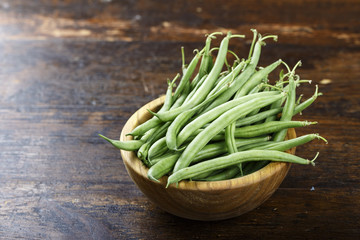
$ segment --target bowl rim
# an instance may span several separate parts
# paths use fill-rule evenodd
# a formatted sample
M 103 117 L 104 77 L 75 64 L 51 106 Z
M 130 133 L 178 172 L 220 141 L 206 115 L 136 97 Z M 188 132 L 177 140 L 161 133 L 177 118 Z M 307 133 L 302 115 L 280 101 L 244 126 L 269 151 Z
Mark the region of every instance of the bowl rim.
M 183 180 L 176 184 L 172 184 L 168 186 L 168 190 L 174 188 L 178 189 L 199 191 L 200 190 L 205 191 L 222 190 L 226 190 L 240 188 L 251 185 L 257 182 L 262 181 L 286 169 L 289 170 L 291 163 L 283 162 L 271 162 L 263 168 L 253 173 L 240 177 L 227 180 L 215 181 L 207 181 Z M 142 122 L 138 120 L 145 114 L 151 115 L 146 109 L 155 109 L 163 104 L 165 97 L 164 95 L 147 103 L 140 108 L 128 119 L 123 128 L 120 135 L 120 141 L 132 140 L 134 138 L 130 135 L 126 136 L 129 132 Z M 124 163 L 130 176 L 129 168 L 149 181 L 153 182 L 155 184 L 166 186 L 168 176 L 161 177 L 158 182 L 152 180 L 147 177 L 147 173 L 148 169 L 136 155 L 133 151 L 120 150 L 121 155 Z M 287 132 L 295 138 L 296 134 L 295 130 L 292 128 Z M 141 164 L 135 164 L 129 159 L 136 159 Z M 295 154 L 295 148 L 291 148 L 288 152 Z

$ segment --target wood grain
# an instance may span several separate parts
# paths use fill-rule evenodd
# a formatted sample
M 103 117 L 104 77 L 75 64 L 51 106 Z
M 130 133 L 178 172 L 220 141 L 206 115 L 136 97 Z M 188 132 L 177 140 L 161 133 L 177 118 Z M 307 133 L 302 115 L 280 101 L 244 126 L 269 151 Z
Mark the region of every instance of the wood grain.
M 13 1 L 0 1 L 0 239 L 240 239 L 358 239 L 360 234 L 360 154 L 360 83 L 360 40 L 358 19 L 360 6 L 357 0 L 231 1 L 96 1 L 92 0 L 44 1 Z M 324 94 L 297 119 L 320 122 L 317 125 L 297 130 L 298 136 L 316 131 L 328 139 L 329 145 L 315 142 L 297 148 L 297 155 L 310 159 L 320 150 L 316 168 L 291 167 L 287 176 L 273 196 L 258 208 L 237 218 L 207 223 L 185 220 L 166 213 L 148 200 L 128 177 L 119 153 L 97 136 L 98 132 L 113 138 L 118 137 L 126 121 L 137 109 L 166 92 L 166 78 L 171 78 L 181 70 L 180 46 L 184 46 L 187 62 L 193 56 L 192 49 L 202 47 L 205 33 L 221 30 L 248 35 L 245 41 L 231 41 L 231 48 L 246 55 L 251 39 L 250 28 L 256 28 L 262 33 L 272 33 L 280 35 L 277 43 L 268 42 L 261 55 L 260 66 L 265 65 L 280 58 L 292 65 L 302 59 L 303 65 L 298 72 L 303 79 L 313 79 L 312 85 L 303 85 L 301 89 L 305 98 L 313 93 L 316 83 Z

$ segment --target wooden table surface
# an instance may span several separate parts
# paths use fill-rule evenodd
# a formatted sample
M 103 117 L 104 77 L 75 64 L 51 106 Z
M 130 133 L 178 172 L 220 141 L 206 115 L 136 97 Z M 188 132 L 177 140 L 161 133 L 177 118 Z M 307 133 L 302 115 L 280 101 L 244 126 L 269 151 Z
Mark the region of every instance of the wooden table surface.
M 286 1 L 282 0 L 258 1 L 122 1 L 108 0 L 28 1 L 0 1 L 0 239 L 270 239 L 360 239 L 360 47 L 360 1 L 354 0 Z M 298 130 L 298 136 L 316 131 L 329 140 L 328 146 L 319 141 L 297 148 L 297 155 L 311 159 L 320 150 L 316 167 L 293 165 L 285 180 L 271 198 L 258 208 L 237 218 L 214 222 L 198 222 L 175 217 L 154 206 L 137 188 L 128 176 L 118 151 L 98 137 L 98 133 L 117 139 L 126 120 L 141 106 L 165 92 L 167 78 L 171 78 L 180 71 L 181 63 L 180 47 L 184 46 L 188 61 L 192 56 L 192 50 L 203 46 L 204 34 L 218 31 L 245 34 L 248 38 L 231 42 L 231 48 L 246 55 L 252 35 L 250 28 L 255 28 L 261 33 L 271 33 L 279 35 L 278 43 L 269 42 L 263 50 L 260 66 L 281 58 L 293 66 L 300 59 L 304 65 L 297 71 L 303 79 L 313 79 L 312 85 L 302 85 L 305 97 L 312 95 L 316 83 L 324 95 L 297 119 L 319 121 L 318 125 Z

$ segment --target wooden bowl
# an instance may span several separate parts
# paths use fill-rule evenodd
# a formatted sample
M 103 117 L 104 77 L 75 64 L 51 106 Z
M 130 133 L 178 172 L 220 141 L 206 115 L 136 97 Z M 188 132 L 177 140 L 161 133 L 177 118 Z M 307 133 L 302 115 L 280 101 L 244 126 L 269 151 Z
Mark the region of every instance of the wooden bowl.
M 177 216 L 189 219 L 206 221 L 226 219 L 236 217 L 254 209 L 260 205 L 272 195 L 279 186 L 287 174 L 291 165 L 290 163 L 272 162 L 262 169 L 246 176 L 229 180 L 208 182 L 196 181 L 180 181 L 177 188 L 175 183 L 166 188 L 167 176 L 162 177 L 159 182 L 148 179 L 147 174 L 148 169 L 137 157 L 134 152 L 121 150 L 121 154 L 123 161 L 130 176 L 141 191 L 153 202 L 162 209 Z M 120 140 L 123 141 L 132 139 L 132 136 L 124 136 L 130 132 L 137 126 L 151 117 L 147 109 L 155 111 L 163 104 L 164 96 L 145 105 L 132 115 L 125 125 L 121 133 Z M 294 129 L 289 129 L 287 138 L 295 138 L 296 134 Z M 288 152 L 295 154 L 295 147 Z

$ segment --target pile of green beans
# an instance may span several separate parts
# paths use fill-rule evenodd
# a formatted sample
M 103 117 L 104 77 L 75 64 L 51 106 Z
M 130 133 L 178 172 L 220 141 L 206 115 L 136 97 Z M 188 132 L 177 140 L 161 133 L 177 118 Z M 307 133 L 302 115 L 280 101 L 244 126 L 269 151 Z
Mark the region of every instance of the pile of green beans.
M 277 161 L 301 164 L 313 164 L 318 153 L 312 161 L 285 152 L 290 149 L 317 139 L 326 140 L 318 134 L 310 134 L 287 140 L 285 137 L 288 129 L 316 124 L 316 122 L 294 121 L 293 117 L 311 105 L 320 94 L 316 85 L 315 93 L 311 97 L 302 102 L 298 90 L 302 83 L 310 83 L 311 81 L 301 79 L 294 71 L 301 65 L 300 61 L 291 69 L 283 60 L 279 59 L 267 66 L 262 67 L 258 66 L 262 48 L 265 44 L 265 40 L 269 39 L 278 40 L 276 35 L 261 36 L 256 30 L 252 29 L 253 38 L 247 59 L 240 59 L 229 47 L 229 41 L 234 38 L 244 38 L 244 35 L 233 35 L 229 32 L 222 40 L 219 47 L 211 47 L 212 40 L 222 33 L 217 32 L 208 35 L 203 49 L 197 52 L 188 65 L 185 64 L 184 52 L 182 47 L 182 75 L 178 74 L 173 80 L 169 81 L 164 103 L 160 110 L 155 113 L 149 110 L 154 116 L 150 119 L 127 134 L 133 136 L 133 140 L 123 142 L 111 139 L 99 134 L 103 138 L 111 143 L 116 148 L 131 151 L 136 151 L 138 157 L 149 168 L 148 177 L 157 182 L 162 176 L 168 175 L 168 185 L 184 180 L 209 181 L 225 180 L 243 176 L 259 170 L 271 161 Z M 279 76 L 272 84 L 268 76 L 281 66 L 285 67 L 280 72 Z M 230 66 L 228 59 L 230 55 L 236 58 Z M 173 89 L 178 78 L 181 78 L 174 92 Z M 216 58 L 212 55 L 217 51 Z

